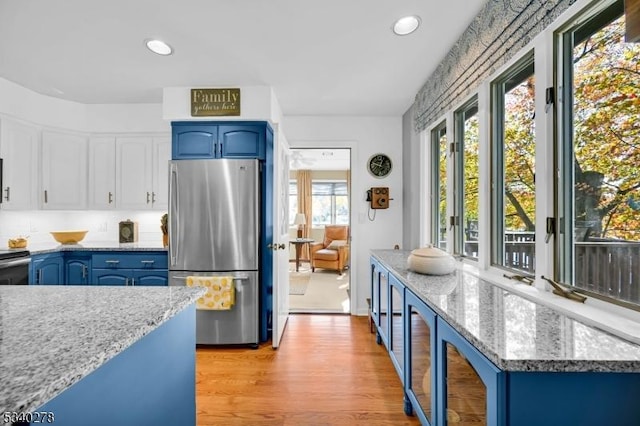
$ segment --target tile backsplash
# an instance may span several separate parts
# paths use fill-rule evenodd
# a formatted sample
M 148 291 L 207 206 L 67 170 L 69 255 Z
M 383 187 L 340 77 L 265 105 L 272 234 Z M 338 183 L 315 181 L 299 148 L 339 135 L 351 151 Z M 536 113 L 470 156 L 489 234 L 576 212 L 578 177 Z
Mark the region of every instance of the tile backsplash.
M 55 242 L 49 231 L 72 230 L 89 230 L 83 242 L 92 242 L 119 241 L 118 235 L 119 221 L 130 220 L 138 223 L 138 242 L 152 242 L 161 241 L 162 235 L 160 228 L 161 216 L 166 212 L 160 211 L 39 211 L 0 211 L 0 249 L 6 247 L 8 238 L 14 238 L 19 236 L 28 237 L 31 243 L 38 243 Z

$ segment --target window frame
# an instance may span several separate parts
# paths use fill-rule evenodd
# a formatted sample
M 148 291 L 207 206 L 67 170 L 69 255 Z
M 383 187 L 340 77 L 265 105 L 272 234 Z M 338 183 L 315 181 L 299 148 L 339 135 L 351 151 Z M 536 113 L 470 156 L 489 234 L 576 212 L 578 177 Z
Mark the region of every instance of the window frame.
M 454 111 L 453 116 L 454 131 L 452 148 L 453 154 L 453 190 L 451 199 L 453 203 L 453 215 L 450 219 L 449 227 L 453 221 L 453 253 L 467 259 L 478 260 L 480 254 L 478 250 L 478 257 L 472 256 L 465 254 L 465 228 L 464 230 L 465 208 L 464 202 L 465 194 L 465 181 L 464 177 L 465 167 L 464 145 L 465 139 L 465 123 L 469 117 L 478 116 L 478 126 L 481 126 L 479 111 L 479 100 L 478 93 L 474 95 Z M 468 114 L 474 110 L 474 114 Z M 480 199 L 480 193 L 477 198 Z
M 447 137 L 447 123 L 446 118 L 433 128 L 430 133 L 430 143 L 432 164 L 431 189 L 431 228 L 432 230 L 430 240 L 434 246 L 443 249 L 440 239 L 441 218 L 440 205 L 440 191 L 442 183 L 440 178 L 441 156 L 442 152 L 440 148 L 442 136 Z M 447 195 L 446 192 L 447 182 L 446 178 L 447 174 L 447 161 L 449 154 L 448 143 L 445 143 L 445 183 L 445 203 Z M 445 232 L 444 246 L 446 247 L 447 212 L 445 208 L 444 216 Z M 448 142 L 447 138 L 444 142 Z
M 491 231 L 490 246 L 490 265 L 499 268 L 518 272 L 530 276 L 535 276 L 535 269 L 531 272 L 505 265 L 505 139 L 505 95 L 511 90 L 531 75 L 535 76 L 535 52 L 532 48 L 518 59 L 503 72 L 490 82 L 490 106 L 491 116 L 489 121 L 491 131 L 490 136 L 491 151 L 490 170 L 490 204 L 491 216 L 490 227 Z M 534 144 L 537 144 L 537 138 L 534 130 L 533 138 Z M 534 163 L 535 161 L 535 147 L 534 149 Z M 534 105 L 537 103 L 534 97 Z

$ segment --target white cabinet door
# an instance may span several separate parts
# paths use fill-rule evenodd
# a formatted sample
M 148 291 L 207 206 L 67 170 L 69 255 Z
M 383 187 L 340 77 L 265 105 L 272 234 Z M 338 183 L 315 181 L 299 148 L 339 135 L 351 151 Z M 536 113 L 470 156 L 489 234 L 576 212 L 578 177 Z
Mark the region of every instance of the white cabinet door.
M 42 208 L 47 210 L 58 209 L 85 209 L 87 205 L 87 155 L 88 149 L 86 137 L 68 133 L 48 131 L 43 131 L 42 136 Z
M 3 176 L 1 192 L 2 200 L 1 208 L 8 210 L 28 210 L 36 208 L 37 204 L 38 161 L 39 131 L 36 127 L 31 126 L 3 118 L 0 124 L 0 155 L 3 159 Z
M 152 165 L 152 155 L 153 139 L 149 137 L 117 137 L 116 142 L 116 208 L 121 209 L 143 210 L 152 208 L 152 178 L 153 174 Z
M 89 165 L 88 206 L 89 209 L 101 209 L 103 210 L 115 208 L 116 186 L 116 148 L 115 137 L 91 137 L 89 141 Z
M 153 177 L 152 202 L 154 210 L 168 210 L 168 197 L 169 161 L 171 158 L 171 139 L 168 137 L 159 137 L 153 139 Z

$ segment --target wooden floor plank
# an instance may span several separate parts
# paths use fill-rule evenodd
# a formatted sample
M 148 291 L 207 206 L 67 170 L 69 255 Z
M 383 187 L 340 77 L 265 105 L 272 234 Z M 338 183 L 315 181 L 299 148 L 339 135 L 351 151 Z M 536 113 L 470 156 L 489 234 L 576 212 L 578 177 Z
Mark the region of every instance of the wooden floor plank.
M 401 382 L 384 347 L 375 343 L 375 335 L 370 333 L 367 318 L 344 315 L 291 315 L 280 348 L 274 351 L 269 344 L 261 344 L 258 350 L 242 347 L 198 347 L 196 353 L 196 384 L 197 422 L 198 426 L 221 425 L 395 425 L 419 425 L 417 418 L 406 416 L 403 411 L 403 392 Z

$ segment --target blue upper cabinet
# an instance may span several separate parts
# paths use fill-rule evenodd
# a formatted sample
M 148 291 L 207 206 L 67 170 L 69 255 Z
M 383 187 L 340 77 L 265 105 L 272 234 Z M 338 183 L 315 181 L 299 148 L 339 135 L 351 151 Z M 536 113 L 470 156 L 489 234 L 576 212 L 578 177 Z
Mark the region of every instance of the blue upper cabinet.
M 265 159 L 267 142 L 273 140 L 273 132 L 268 122 L 250 121 L 235 121 L 231 122 L 172 122 L 172 156 L 173 160 L 188 159 L 236 158 L 246 158 Z
M 189 159 L 212 158 L 218 157 L 218 127 L 210 125 L 201 125 L 190 123 L 173 123 L 172 130 L 172 159 Z
M 225 125 L 219 127 L 219 137 L 223 158 L 254 158 L 265 159 L 265 125 Z

